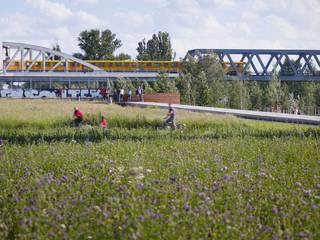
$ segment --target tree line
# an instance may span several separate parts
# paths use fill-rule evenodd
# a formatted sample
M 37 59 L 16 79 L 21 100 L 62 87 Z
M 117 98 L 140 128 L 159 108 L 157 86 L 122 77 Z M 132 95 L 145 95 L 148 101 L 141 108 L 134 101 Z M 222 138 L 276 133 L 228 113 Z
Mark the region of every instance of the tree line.
M 267 111 L 277 111 L 291 113 L 316 114 L 320 114 L 320 84 L 313 82 L 281 82 L 278 76 L 289 75 L 293 74 L 292 66 L 294 66 L 297 72 L 301 71 L 301 64 L 290 59 L 286 59 L 280 71 L 274 73 L 272 80 L 267 82 L 263 81 L 244 81 L 237 79 L 231 81 L 227 81 L 224 70 L 218 58 L 214 55 L 210 55 L 196 59 L 190 57 L 183 62 L 183 71 L 179 78 L 174 81 L 169 81 L 165 74 L 160 74 L 157 82 L 142 82 L 119 79 L 113 84 L 117 88 L 119 87 L 127 89 L 135 88 L 135 85 L 143 84 L 146 92 L 168 92 L 179 91 L 181 95 L 181 103 L 205 106 L 225 107 L 239 109 L 245 109 Z M 79 35 L 78 40 L 78 45 L 82 52 L 75 53 L 74 56 L 85 60 L 125 60 L 132 59 L 132 56 L 125 53 L 114 54 L 122 45 L 121 40 L 116 37 L 116 34 L 107 29 L 102 31 L 95 29 L 81 31 Z M 169 33 L 159 31 L 148 40 L 144 39 L 138 42 L 136 59 L 144 61 L 151 60 L 165 60 L 170 61 L 174 59 L 174 53 L 171 42 Z M 312 63 L 306 70 L 306 74 L 317 71 Z M 58 45 L 54 47 L 59 50 L 61 49 Z
M 228 81 L 225 76 L 224 70 L 218 59 L 214 54 L 209 56 L 205 56 L 199 59 L 189 58 L 184 63 L 183 72 L 177 80 L 177 86 L 181 94 L 182 102 L 186 104 L 205 106 L 223 107 L 239 109 L 243 109 L 265 111 L 275 111 L 289 113 L 296 113 L 316 115 L 320 114 L 320 84 L 315 82 L 284 82 L 279 80 L 279 75 L 284 74 L 290 74 L 284 69 L 274 73 L 271 81 L 252 81 L 236 79 Z
M 103 31 L 96 29 L 89 30 L 85 30 L 80 33 L 78 39 L 78 45 L 82 52 L 75 53 L 74 56 L 81 59 L 86 60 L 128 60 L 133 58 L 130 55 L 125 53 L 115 54 L 115 51 L 120 48 L 122 44 L 121 40 L 116 37 L 116 34 L 107 29 Z M 145 38 L 138 42 L 136 59 L 145 61 L 150 60 L 164 60 L 171 61 L 174 55 L 169 34 L 169 33 L 160 31 L 156 34 L 153 34 L 151 39 L 147 40 Z

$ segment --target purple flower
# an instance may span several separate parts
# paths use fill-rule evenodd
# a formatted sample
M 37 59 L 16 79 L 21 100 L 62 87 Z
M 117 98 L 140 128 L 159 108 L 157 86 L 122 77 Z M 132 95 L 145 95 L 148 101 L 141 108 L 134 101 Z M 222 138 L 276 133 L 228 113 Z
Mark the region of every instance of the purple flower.
M 300 232 L 299 235 L 300 238 L 308 238 L 309 237 L 309 233 L 305 232 Z
M 139 216 L 139 221 L 142 222 L 146 221 L 145 220 L 144 216 L 142 215 Z
M 230 180 L 232 178 L 228 175 L 226 175 L 222 178 L 225 180 Z
M 62 178 L 63 181 L 66 182 L 68 181 L 68 178 L 65 174 Z
M 277 207 L 274 207 L 272 210 L 273 214 L 278 214 L 278 210 Z
M 104 219 L 107 219 L 109 216 L 110 215 L 106 212 L 104 211 L 102 212 Z
M 185 204 L 183 208 L 186 212 L 189 212 L 191 209 L 190 205 L 186 204 Z
M 261 177 L 266 177 L 267 175 L 265 172 L 261 171 L 258 175 Z
M 33 219 L 29 217 L 27 220 L 27 224 L 30 226 L 31 226 L 33 222 L 32 220 Z
M 137 188 L 141 190 L 144 189 L 144 184 L 142 183 L 138 183 L 137 186 Z
M 23 210 L 25 212 L 30 212 L 31 210 L 31 208 L 29 207 L 24 207 Z
M 172 184 L 176 182 L 176 180 L 177 180 L 175 175 L 174 175 L 170 177 L 170 183 Z

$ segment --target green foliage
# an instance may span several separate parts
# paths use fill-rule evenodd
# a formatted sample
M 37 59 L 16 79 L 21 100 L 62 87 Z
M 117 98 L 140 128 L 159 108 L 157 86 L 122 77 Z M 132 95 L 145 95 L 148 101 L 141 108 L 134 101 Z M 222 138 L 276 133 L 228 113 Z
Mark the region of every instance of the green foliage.
M 192 82 L 193 82 L 191 73 L 186 73 L 188 74 L 182 74 L 177 80 L 177 87 L 179 90 L 181 97 L 181 102 L 187 104 L 195 105 L 195 101 L 193 95 L 192 86 Z
M 151 39 L 146 42 L 146 39 L 144 39 L 138 43 L 137 51 L 138 51 L 137 59 L 139 60 L 146 61 L 150 60 L 171 61 L 173 58 L 173 52 L 170 38 L 169 33 L 159 31 L 158 34 L 153 34 L 152 39 Z
M 304 114 L 314 114 L 314 113 L 316 106 L 316 87 L 314 83 L 303 83 L 303 92 L 301 100 L 301 107 Z
M 114 59 L 114 51 L 122 46 L 121 40 L 117 39 L 115 34 L 111 32 L 111 31 L 107 29 L 101 32 L 97 29 L 93 29 L 87 30 L 80 32 L 78 39 L 80 48 L 85 54 L 81 57 L 81 55 L 77 53 L 76 55 L 81 58 L 86 60 L 103 60 Z
M 210 91 L 208 81 L 205 72 L 201 71 L 199 75 L 197 81 L 198 84 L 197 85 L 196 94 L 197 92 L 196 99 L 196 104 L 199 105 L 207 106 L 209 105 L 211 101 L 210 96 Z
M 130 54 L 123 53 L 121 53 L 117 55 L 114 57 L 114 60 L 129 60 L 133 58 L 129 55 Z
M 281 101 L 283 98 L 283 91 L 281 87 L 281 83 L 279 79 L 278 75 L 274 74 L 272 80 L 271 79 L 268 85 L 266 94 L 267 96 L 267 101 L 270 107 L 278 108 L 278 106 L 280 106 Z
M 181 93 L 182 101 L 188 101 L 193 104 L 217 106 L 224 106 L 225 102 L 225 91 L 226 83 L 224 79 L 224 74 L 223 69 L 217 58 L 217 56 L 213 55 L 209 55 L 199 59 L 195 59 L 191 57 L 187 58 L 183 63 L 183 73 L 180 77 L 178 87 Z
M 238 79 L 226 80 L 224 71 L 218 58 L 214 55 L 208 55 L 198 59 L 188 56 L 183 63 L 183 72 L 180 76 L 177 82 L 177 86 L 181 95 L 181 102 L 187 104 L 195 104 L 208 106 L 225 107 L 256 110 L 271 111 L 294 112 L 301 111 L 307 114 L 320 114 L 320 85 L 308 82 L 285 82 L 281 83 L 278 75 L 274 73 L 272 80 L 267 82 L 250 81 L 246 83 Z M 293 71 L 291 65 L 295 67 L 299 73 L 302 65 L 292 60 L 286 59 L 279 73 L 281 75 L 292 75 Z M 311 71 L 315 71 L 314 67 L 311 63 Z M 203 97 L 200 100 L 199 96 Z
M 127 86 L 127 80 L 123 78 L 117 78 L 114 82 L 114 88 L 117 89 L 125 89 Z
M 229 95 L 228 104 L 230 108 L 241 109 L 245 109 L 248 107 L 249 99 L 249 95 L 247 87 L 243 81 L 239 80 L 234 80 L 229 83 L 228 97 Z
M 297 72 L 301 72 L 301 67 L 302 67 L 300 62 L 296 61 L 286 58 L 279 73 L 282 76 L 290 76 L 294 75 L 294 70 L 291 68 L 294 68 Z
M 104 131 L 98 127 L 68 128 L 68 119 L 61 119 L 50 122 L 30 121 L 25 125 L 19 127 L 16 121 L 0 121 L 0 135 L 5 139 L 5 145 L 0 150 L 0 239 L 172 239 L 177 237 L 183 239 L 247 239 L 262 238 L 297 239 L 304 235 L 317 240 L 320 236 L 318 186 L 319 163 L 320 153 L 319 145 L 320 129 L 315 127 L 245 121 L 237 119 L 231 122 L 216 119 L 203 121 L 186 120 L 187 127 L 184 131 L 156 130 L 163 120 L 147 120 L 144 115 L 130 118 L 125 115 L 109 117 L 110 130 Z M 86 120 L 93 126 L 99 124 L 99 115 L 89 115 Z
M 144 90 L 144 93 L 153 93 L 154 91 L 147 81 L 144 80 L 142 83 L 142 86 Z
M 176 83 L 172 80 L 169 80 L 167 75 L 165 74 L 158 74 L 157 81 L 157 91 L 160 93 L 176 92 L 177 90 L 175 84 Z
M 249 83 L 249 97 L 250 99 L 251 109 L 258 110 L 262 110 L 262 109 L 263 92 L 260 86 L 257 81 L 253 81 Z

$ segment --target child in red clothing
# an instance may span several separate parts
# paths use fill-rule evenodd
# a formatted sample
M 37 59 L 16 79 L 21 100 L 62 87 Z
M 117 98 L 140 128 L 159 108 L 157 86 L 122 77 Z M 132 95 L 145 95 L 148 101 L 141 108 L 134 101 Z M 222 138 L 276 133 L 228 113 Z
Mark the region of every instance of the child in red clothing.
M 103 128 L 108 128 L 108 124 L 107 119 L 103 116 L 102 115 L 101 120 L 102 118 L 100 126 Z

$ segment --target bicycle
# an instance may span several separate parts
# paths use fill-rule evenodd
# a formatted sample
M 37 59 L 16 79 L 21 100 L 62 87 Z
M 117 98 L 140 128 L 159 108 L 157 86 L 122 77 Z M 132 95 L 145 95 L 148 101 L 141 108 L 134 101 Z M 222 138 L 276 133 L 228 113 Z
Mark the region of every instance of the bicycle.
M 186 124 L 180 123 L 176 123 L 175 125 L 175 129 L 173 127 L 172 122 L 164 122 L 163 125 L 157 128 L 159 130 L 172 129 L 170 130 L 182 130 L 186 129 Z

